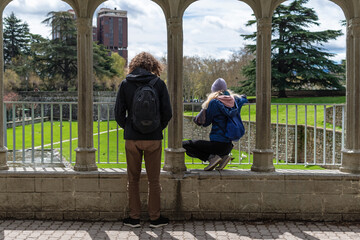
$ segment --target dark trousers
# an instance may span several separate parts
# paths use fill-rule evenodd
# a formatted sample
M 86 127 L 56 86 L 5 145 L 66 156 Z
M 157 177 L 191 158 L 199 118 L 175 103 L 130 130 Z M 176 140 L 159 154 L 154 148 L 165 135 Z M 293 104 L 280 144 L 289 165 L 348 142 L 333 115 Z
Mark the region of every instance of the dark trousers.
M 146 171 L 148 179 L 148 211 L 150 220 L 157 220 L 160 216 L 160 196 L 161 188 L 159 179 L 160 175 L 161 162 L 162 144 L 161 140 L 151 140 L 147 141 L 143 140 L 126 140 L 125 144 L 128 176 L 128 193 L 129 199 L 130 217 L 136 219 L 140 219 L 141 207 L 139 186 L 141 171 L 142 157 L 144 156 Z
M 198 158 L 203 161 L 208 161 L 210 155 L 217 155 L 221 156 L 228 155 L 231 151 L 233 147 L 233 146 L 232 142 L 224 143 L 226 142 L 219 142 L 200 140 L 189 140 L 187 141 L 183 141 L 183 147 L 186 151 L 187 155 L 194 158 Z

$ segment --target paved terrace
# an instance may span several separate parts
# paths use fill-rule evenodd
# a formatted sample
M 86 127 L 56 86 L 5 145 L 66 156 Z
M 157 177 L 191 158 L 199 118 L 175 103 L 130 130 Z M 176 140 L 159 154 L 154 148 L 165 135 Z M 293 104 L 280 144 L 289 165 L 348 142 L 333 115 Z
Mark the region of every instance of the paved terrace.
M 350 239 L 360 239 L 360 224 L 309 222 L 256 222 L 214 221 L 172 221 L 169 225 L 162 228 L 154 229 L 149 228 L 147 222 L 143 222 L 141 228 L 133 229 L 129 227 L 123 226 L 121 222 L 91 222 L 69 221 L 46 221 L 9 220 L 5 221 L 0 221 L 0 239 L 4 239 L 8 240 L 13 239 L 26 239 L 28 240 L 35 239 L 39 240 L 44 239 L 64 239 L 78 240 L 83 239 L 89 240 L 138 239 L 173 239 L 171 240 L 202 239 L 216 240 L 229 239 L 233 240 L 240 239 L 310 239 L 308 240 L 339 239 L 343 240 Z

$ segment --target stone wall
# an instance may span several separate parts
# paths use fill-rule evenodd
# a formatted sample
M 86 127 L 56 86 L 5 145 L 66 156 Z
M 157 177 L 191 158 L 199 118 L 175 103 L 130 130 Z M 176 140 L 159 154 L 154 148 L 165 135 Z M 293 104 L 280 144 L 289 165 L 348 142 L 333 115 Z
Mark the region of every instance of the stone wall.
M 337 105 L 336 107 L 335 105 L 335 125 L 340 127 L 341 126 L 342 126 L 342 118 L 343 113 L 345 118 L 346 115 L 345 106 L 341 106 Z M 333 107 L 327 107 L 326 110 L 326 122 L 332 124 L 333 124 Z
M 297 163 L 304 163 L 305 159 L 305 125 L 297 125 L 297 148 L 296 148 L 295 133 L 295 126 L 291 125 L 279 124 L 277 128 L 277 124 L 271 124 L 272 148 L 274 151 L 274 158 L 276 158 L 276 134 L 278 130 L 278 159 L 281 160 L 286 161 L 286 142 L 287 142 L 287 160 L 291 163 L 295 163 L 295 158 L 296 150 L 297 149 Z M 316 128 L 316 158 L 314 161 L 314 127 L 310 126 L 307 126 L 306 157 L 306 162 L 310 164 L 315 162 L 318 164 L 324 164 L 324 132 L 322 128 Z M 333 161 L 333 130 L 326 130 L 325 143 L 325 164 L 332 164 L 334 160 L 335 164 L 341 164 L 341 144 L 342 134 L 339 130 L 335 132 L 335 158 Z M 198 139 L 209 140 L 209 133 L 211 129 L 211 126 L 204 128 L 205 127 L 200 127 L 193 123 L 192 117 L 184 117 L 184 139 Z M 238 143 L 236 143 L 234 148 L 247 152 L 249 147 L 251 152 L 255 147 L 256 127 L 256 122 L 244 122 L 246 133 Z M 286 131 L 288 139 L 286 140 Z
M 206 172 L 199 170 L 191 170 L 186 173 L 184 177 L 179 179 L 166 172 L 161 173 L 160 181 L 162 186 L 161 202 L 163 215 L 168 216 L 172 220 L 185 220 L 189 219 L 210 220 L 214 219 L 247 221 L 264 220 L 360 221 L 360 205 L 358 199 L 360 192 L 359 175 L 345 174 L 335 170 L 315 171 L 299 171 L 279 170 L 274 173 L 257 173 L 246 170 L 230 170 Z M 120 220 L 127 216 L 128 207 L 127 198 L 127 180 L 126 169 L 102 169 L 92 172 L 75 172 L 71 169 L 55 168 L 38 169 L 24 168 L 11 169 L 7 171 L 0 171 L 0 219 L 28 219 L 106 221 L 113 221 Z M 142 218 L 147 220 L 147 179 L 145 173 L 141 177 L 140 187 L 142 207 Z

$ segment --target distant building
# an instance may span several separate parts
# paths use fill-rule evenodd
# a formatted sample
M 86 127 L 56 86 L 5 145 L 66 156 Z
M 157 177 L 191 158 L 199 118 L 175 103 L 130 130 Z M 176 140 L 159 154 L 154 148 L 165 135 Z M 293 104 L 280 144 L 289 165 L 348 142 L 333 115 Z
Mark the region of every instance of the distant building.
M 97 38 L 97 27 L 93 26 L 92 30 L 93 40 L 93 41 L 97 42 L 98 41 Z
M 114 9 L 105 8 L 101 8 L 98 13 L 97 18 L 97 25 L 96 38 L 99 44 L 103 44 L 105 47 L 111 51 L 116 52 L 121 56 L 128 62 L 128 28 L 127 11 Z M 94 32 L 93 35 L 94 38 Z

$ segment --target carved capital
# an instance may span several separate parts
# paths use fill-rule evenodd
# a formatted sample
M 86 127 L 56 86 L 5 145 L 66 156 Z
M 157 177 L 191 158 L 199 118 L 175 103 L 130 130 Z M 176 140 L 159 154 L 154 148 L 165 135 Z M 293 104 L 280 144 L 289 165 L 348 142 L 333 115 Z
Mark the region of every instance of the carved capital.
M 77 28 L 78 34 L 87 34 L 92 33 L 92 19 L 90 18 L 77 18 Z
M 171 17 L 173 18 L 169 18 L 167 21 L 168 30 L 171 32 L 181 31 L 182 27 L 182 19 L 177 17 Z
M 348 21 L 347 32 L 348 32 L 347 37 L 350 38 L 348 37 L 360 38 L 360 18 L 358 17 L 354 18 L 353 18 Z
M 272 18 L 266 17 L 267 18 L 263 18 L 257 19 L 257 32 L 258 36 L 260 36 L 266 34 L 271 34 L 272 22 Z

